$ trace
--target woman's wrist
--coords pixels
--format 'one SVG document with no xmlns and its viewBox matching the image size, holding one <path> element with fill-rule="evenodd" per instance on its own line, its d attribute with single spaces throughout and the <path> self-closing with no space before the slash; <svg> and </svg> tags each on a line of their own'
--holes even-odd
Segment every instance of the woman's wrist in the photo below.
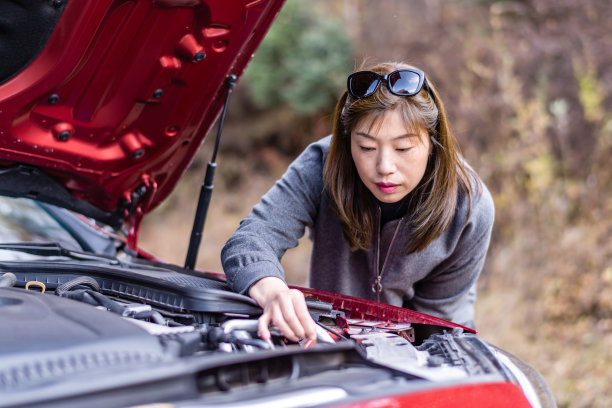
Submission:
<svg viewBox="0 0 612 408">
<path fill-rule="evenodd" d="M 275 277 L 264 277 L 251 286 L 248 292 L 249 296 L 253 299 L 262 307 L 263 307 L 279 292 L 290 289 L 288 287 L 282 279 Z"/>
</svg>

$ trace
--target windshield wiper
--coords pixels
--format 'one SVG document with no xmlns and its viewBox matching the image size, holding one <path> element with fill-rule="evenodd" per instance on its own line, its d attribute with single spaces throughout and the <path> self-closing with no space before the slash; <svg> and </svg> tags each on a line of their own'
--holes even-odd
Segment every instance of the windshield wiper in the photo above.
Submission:
<svg viewBox="0 0 612 408">
<path fill-rule="evenodd" d="M 25 242 L 21 243 L 0 243 L 0 250 L 15 251 L 43 257 L 62 257 L 82 261 L 91 261 L 102 262 L 109 265 L 118 265 L 122 263 L 118 260 L 108 256 L 85 253 L 67 249 L 56 243 L 36 243 Z"/>
</svg>

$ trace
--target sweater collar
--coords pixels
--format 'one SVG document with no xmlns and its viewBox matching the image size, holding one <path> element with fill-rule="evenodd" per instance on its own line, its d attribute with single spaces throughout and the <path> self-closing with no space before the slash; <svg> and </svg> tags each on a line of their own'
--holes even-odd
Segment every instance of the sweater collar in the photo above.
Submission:
<svg viewBox="0 0 612 408">
<path fill-rule="evenodd" d="M 399 219 L 403 217 L 406 213 L 409 204 L 410 198 L 410 194 L 409 194 L 399 201 L 394 203 L 385 203 L 377 200 L 377 204 L 380 209 L 381 213 L 380 225 L 381 227 L 385 224 L 390 221 Z"/>
</svg>

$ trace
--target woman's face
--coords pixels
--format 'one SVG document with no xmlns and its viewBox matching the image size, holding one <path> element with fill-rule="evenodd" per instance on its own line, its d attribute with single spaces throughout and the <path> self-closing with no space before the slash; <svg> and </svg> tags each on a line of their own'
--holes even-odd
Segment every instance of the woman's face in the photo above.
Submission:
<svg viewBox="0 0 612 408">
<path fill-rule="evenodd" d="M 351 153 L 358 173 L 363 183 L 379 201 L 386 203 L 398 202 L 414 189 L 420 182 L 425 172 L 431 147 L 431 143 L 426 130 L 422 129 L 418 132 L 408 130 L 400 112 L 393 110 L 384 114 L 379 123 L 373 123 L 374 117 L 367 116 L 360 120 L 351 133 Z"/>
</svg>

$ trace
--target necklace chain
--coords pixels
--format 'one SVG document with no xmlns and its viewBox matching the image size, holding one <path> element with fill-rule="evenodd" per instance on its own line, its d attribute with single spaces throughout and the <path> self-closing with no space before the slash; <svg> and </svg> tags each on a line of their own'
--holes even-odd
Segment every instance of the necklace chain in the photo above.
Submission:
<svg viewBox="0 0 612 408">
<path fill-rule="evenodd" d="M 394 243 L 403 220 L 403 217 L 398 223 L 396 227 L 392 238 L 388 248 L 386 252 L 382 267 L 379 270 L 380 254 L 380 231 L 378 234 L 376 256 L 376 277 L 372 285 L 372 290 L 374 294 L 375 292 L 379 303 L 383 287 L 381 280 Z M 380 216 L 379 221 L 380 223 Z"/>
</svg>

